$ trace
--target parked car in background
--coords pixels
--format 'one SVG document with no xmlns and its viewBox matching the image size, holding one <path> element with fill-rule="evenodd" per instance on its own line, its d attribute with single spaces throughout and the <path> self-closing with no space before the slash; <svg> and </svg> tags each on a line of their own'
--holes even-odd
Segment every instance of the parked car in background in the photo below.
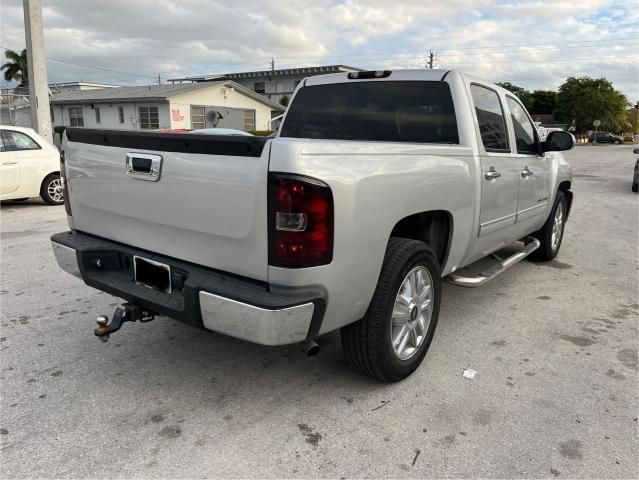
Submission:
<svg viewBox="0 0 639 480">
<path fill-rule="evenodd" d="M 639 157 L 636 161 L 634 171 L 633 181 L 632 186 L 632 191 L 634 192 L 638 192 L 639 190 Z M 639 148 L 635 148 L 632 152 L 636 155 L 639 155 Z"/>
<path fill-rule="evenodd" d="M 635 142 L 636 140 L 634 135 L 632 134 L 628 134 L 623 138 L 624 142 L 636 143 Z"/>
<path fill-rule="evenodd" d="M 0 200 L 25 200 L 31 197 L 39 196 L 49 205 L 61 205 L 64 201 L 64 192 L 60 175 L 60 155 L 56 147 L 50 144 L 32 129 L 20 127 L 0 125 Z"/>
<path fill-rule="evenodd" d="M 599 132 L 595 134 L 591 134 L 588 140 L 589 143 L 593 143 L 595 140 L 596 135 L 596 143 L 602 143 L 619 144 L 623 143 L 623 139 L 617 136 L 610 133 L 603 132 Z"/>
</svg>

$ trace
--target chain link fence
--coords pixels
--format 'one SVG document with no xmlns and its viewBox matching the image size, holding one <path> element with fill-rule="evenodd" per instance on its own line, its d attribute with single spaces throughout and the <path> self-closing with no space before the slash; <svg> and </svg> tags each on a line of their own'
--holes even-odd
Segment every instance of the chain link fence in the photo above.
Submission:
<svg viewBox="0 0 639 480">
<path fill-rule="evenodd" d="M 30 104 L 28 92 L 24 93 L 17 89 L 2 89 L 0 92 L 0 124 L 7 125 L 25 127 L 33 127 L 32 122 Z"/>
</svg>

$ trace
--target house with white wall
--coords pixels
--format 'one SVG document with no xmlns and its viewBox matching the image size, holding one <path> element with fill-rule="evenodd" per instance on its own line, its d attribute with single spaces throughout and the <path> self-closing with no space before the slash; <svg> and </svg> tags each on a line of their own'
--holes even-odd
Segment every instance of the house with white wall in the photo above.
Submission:
<svg viewBox="0 0 639 480">
<path fill-rule="evenodd" d="M 283 113 L 284 107 L 233 81 L 224 80 L 216 82 L 138 86 L 96 89 L 55 93 L 51 98 L 53 125 L 94 128 L 136 130 L 177 129 L 193 129 L 217 127 L 244 130 L 268 130 L 270 126 L 270 119 Z"/>
</svg>

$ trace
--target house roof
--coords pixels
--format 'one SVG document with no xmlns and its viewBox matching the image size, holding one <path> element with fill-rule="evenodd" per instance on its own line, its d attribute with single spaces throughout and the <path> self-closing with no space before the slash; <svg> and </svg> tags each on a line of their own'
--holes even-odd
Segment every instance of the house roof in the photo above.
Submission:
<svg viewBox="0 0 639 480">
<path fill-rule="evenodd" d="M 109 88 L 113 88 L 118 87 L 118 85 L 106 84 L 78 81 L 71 82 L 64 82 L 52 83 L 48 84 L 49 88 L 59 88 L 80 87 L 86 87 Z"/>
<path fill-rule="evenodd" d="M 285 111 L 284 107 L 253 91 L 235 82 L 228 80 L 215 82 L 180 84 L 170 84 L 139 86 L 131 86 L 88 90 L 68 91 L 56 93 L 51 96 L 51 103 L 59 105 L 66 104 L 99 103 L 129 102 L 142 101 L 165 101 L 172 97 L 197 90 L 201 90 L 218 86 L 226 86 L 231 87 L 245 95 L 270 107 L 274 110 Z"/>
<path fill-rule="evenodd" d="M 278 77 L 296 75 L 313 75 L 357 71 L 364 71 L 362 69 L 345 65 L 329 65 L 325 66 L 303 67 L 295 68 L 257 71 L 207 75 L 199 76 L 194 76 L 172 79 L 167 80 L 173 82 L 199 82 L 212 81 L 222 79 L 238 79 L 268 77 Z"/>
</svg>

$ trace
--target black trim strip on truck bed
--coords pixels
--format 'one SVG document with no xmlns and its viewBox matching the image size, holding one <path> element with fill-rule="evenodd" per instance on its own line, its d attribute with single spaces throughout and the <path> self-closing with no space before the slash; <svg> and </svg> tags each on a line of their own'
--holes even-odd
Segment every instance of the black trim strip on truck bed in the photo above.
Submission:
<svg viewBox="0 0 639 480">
<path fill-rule="evenodd" d="M 256 136 L 213 135 L 199 134 L 188 134 L 111 130 L 76 128 L 66 128 L 67 140 L 71 142 L 144 150 L 218 155 L 237 156 L 260 157 L 268 138 Z"/>
</svg>

